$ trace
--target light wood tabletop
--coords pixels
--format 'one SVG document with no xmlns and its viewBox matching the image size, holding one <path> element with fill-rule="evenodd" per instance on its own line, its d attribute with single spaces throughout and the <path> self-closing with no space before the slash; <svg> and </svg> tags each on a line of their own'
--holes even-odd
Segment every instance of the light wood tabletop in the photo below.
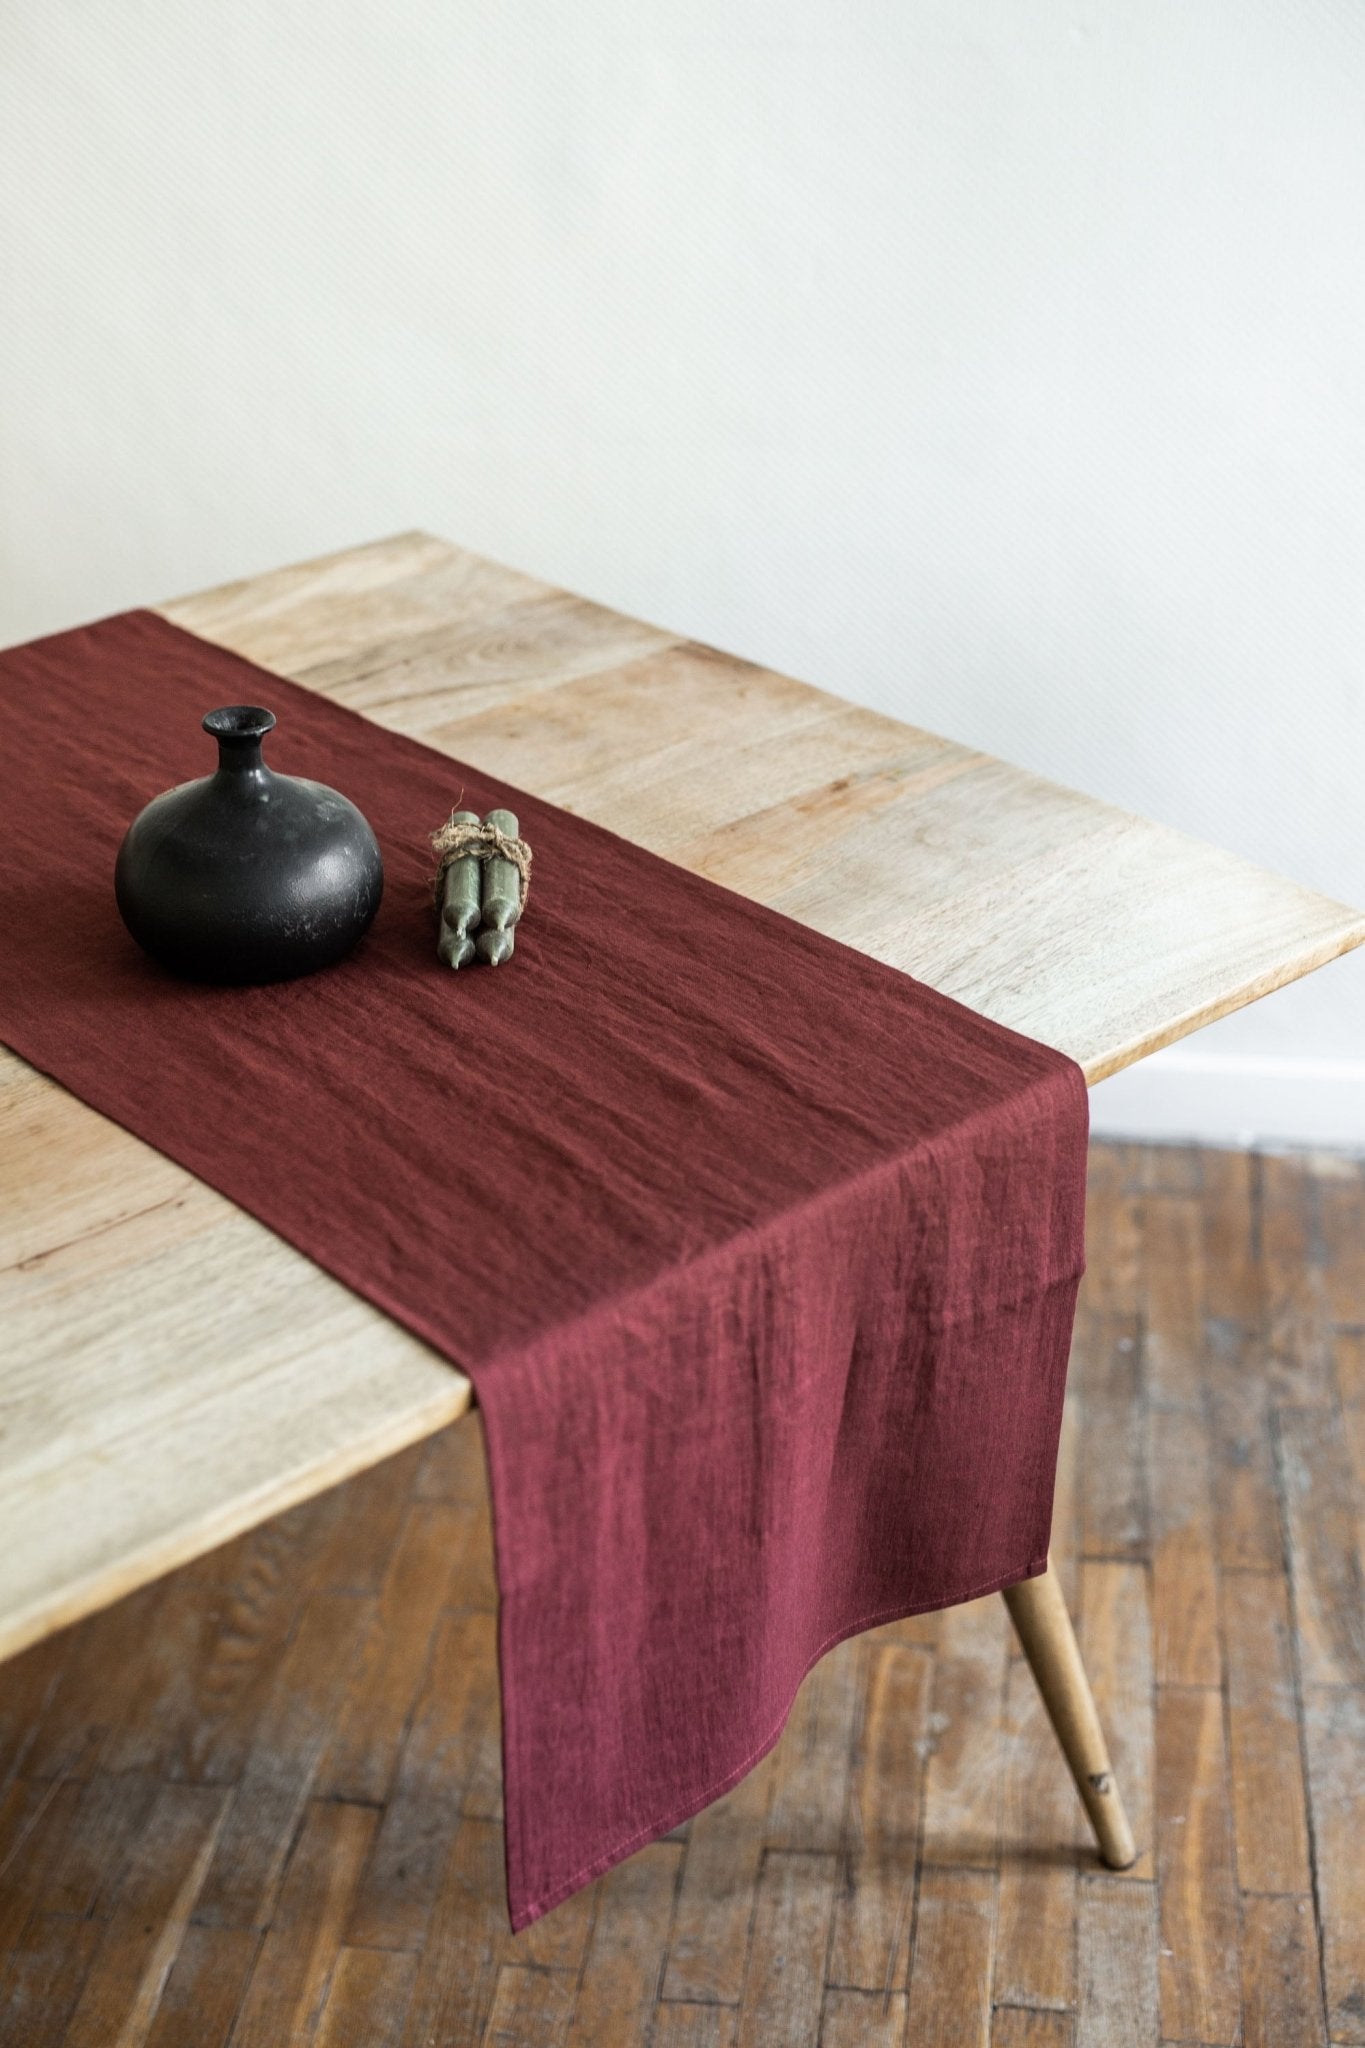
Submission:
<svg viewBox="0 0 1365 2048">
<path fill-rule="evenodd" d="M 408 534 L 157 607 L 164 617 L 436 748 L 604 824 L 678 862 L 848 942 L 1074 1057 L 1092 1082 L 1365 942 L 1365 917 L 1217 849 L 811 687 L 622 616 L 422 534 Z M 233 1205 L 7 1053 L 0 1053 L 0 1492 L 0 1656 L 16 1650 L 457 1418 L 471 1398 L 463 1376 Z"/>
</svg>

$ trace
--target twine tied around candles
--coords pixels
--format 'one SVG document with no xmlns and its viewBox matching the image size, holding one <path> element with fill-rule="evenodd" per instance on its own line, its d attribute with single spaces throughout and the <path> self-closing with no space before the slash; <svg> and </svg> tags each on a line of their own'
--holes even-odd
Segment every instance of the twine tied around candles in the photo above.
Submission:
<svg viewBox="0 0 1365 2048">
<path fill-rule="evenodd" d="M 483 862 L 496 858 L 505 859 L 516 868 L 519 879 L 519 914 L 524 911 L 529 894 L 532 857 L 531 848 L 524 838 L 510 838 L 491 822 L 473 823 L 459 822 L 453 816 L 431 836 L 431 844 L 438 857 L 438 868 L 433 881 L 433 893 L 438 906 L 441 900 L 445 871 L 453 863 L 467 857 Z"/>
</svg>

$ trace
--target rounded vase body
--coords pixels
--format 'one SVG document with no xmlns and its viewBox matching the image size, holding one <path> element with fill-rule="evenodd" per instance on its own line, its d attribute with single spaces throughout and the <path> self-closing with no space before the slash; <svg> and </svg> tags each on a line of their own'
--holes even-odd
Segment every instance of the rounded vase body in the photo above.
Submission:
<svg viewBox="0 0 1365 2048">
<path fill-rule="evenodd" d="M 218 772 L 169 790 L 146 806 L 127 831 L 116 860 L 115 887 L 120 914 L 132 935 L 149 954 L 182 976 L 219 982 L 259 983 L 305 974 L 340 960 L 366 932 L 379 906 L 383 885 L 382 860 L 375 836 L 359 809 L 333 789 L 311 780 L 274 774 L 262 761 L 261 741 L 276 723 L 273 713 L 254 706 L 233 706 L 209 713 L 202 726 L 219 744 Z"/>
</svg>

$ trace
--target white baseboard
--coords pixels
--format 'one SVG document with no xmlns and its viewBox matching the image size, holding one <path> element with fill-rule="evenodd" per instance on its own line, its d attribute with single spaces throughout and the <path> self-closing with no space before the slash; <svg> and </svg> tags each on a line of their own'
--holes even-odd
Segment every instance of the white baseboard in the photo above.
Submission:
<svg viewBox="0 0 1365 2048">
<path fill-rule="evenodd" d="M 1091 1127 L 1095 1135 L 1153 1140 L 1192 1140 L 1224 1146 L 1304 1145 L 1365 1151 L 1365 1060 L 1206 1053 L 1177 1045 L 1152 1055 L 1091 1089 Z"/>
</svg>

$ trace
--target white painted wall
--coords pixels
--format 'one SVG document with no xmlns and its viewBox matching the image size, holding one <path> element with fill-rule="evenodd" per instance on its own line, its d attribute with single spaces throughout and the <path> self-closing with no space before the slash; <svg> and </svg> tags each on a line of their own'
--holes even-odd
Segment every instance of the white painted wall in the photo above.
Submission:
<svg viewBox="0 0 1365 2048">
<path fill-rule="evenodd" d="M 0 640 L 416 523 L 1197 831 L 1345 897 L 1365 902 L 1365 13 L 1350 0 L 855 0 L 510 0 L 235 0 L 9 0 L 0 13 Z M 1365 1141 L 1365 960 L 1345 963 L 1096 1093 L 1099 1126 Z"/>
</svg>

